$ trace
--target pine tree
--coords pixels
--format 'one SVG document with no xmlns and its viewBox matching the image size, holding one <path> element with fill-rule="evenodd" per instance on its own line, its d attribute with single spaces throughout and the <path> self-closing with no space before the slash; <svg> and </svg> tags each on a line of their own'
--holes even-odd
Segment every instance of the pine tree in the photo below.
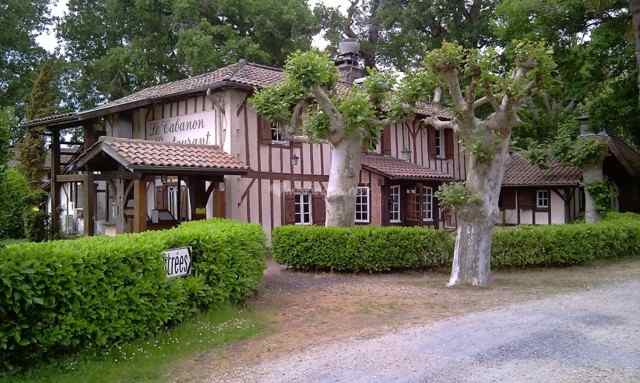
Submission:
<svg viewBox="0 0 640 383">
<path fill-rule="evenodd" d="M 20 152 L 19 158 L 22 170 L 27 177 L 33 189 L 39 189 L 42 181 L 45 175 L 45 162 L 46 156 L 44 134 L 44 127 L 35 127 L 28 130 L 19 146 Z M 27 102 L 27 120 L 32 120 L 50 115 L 55 113 L 57 104 L 57 95 L 54 88 L 55 84 L 55 67 L 53 61 L 48 61 L 43 64 L 33 85 L 31 94 Z"/>
</svg>

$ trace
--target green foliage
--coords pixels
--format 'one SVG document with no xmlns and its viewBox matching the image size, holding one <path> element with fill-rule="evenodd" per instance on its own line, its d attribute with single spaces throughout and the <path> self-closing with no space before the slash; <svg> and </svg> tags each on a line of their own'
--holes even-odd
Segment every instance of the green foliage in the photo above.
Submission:
<svg viewBox="0 0 640 383">
<path fill-rule="evenodd" d="M 497 230 L 494 235 L 492 253 L 492 264 L 501 267 L 558 266 L 567 266 L 587 263 L 594 260 L 640 255 L 640 217 L 632 214 L 616 214 L 612 213 L 604 221 L 597 224 L 581 224 L 526 226 L 522 226 L 515 228 Z"/>
<path fill-rule="evenodd" d="M 6 168 L 6 166 L 10 156 L 9 149 L 10 151 L 10 133 L 11 127 L 15 124 L 14 109 L 10 107 L 6 107 L 4 108 L 0 108 L 0 181 L 1 183 L 2 175 Z"/>
<path fill-rule="evenodd" d="M 339 100 L 337 107 L 343 117 L 345 124 L 345 133 L 349 136 L 357 134 L 373 142 L 377 142 L 379 133 L 382 129 L 382 125 L 378 123 L 376 110 L 370 100 L 370 96 L 361 89 L 354 89 L 346 96 Z"/>
<path fill-rule="evenodd" d="M 272 252 L 274 259 L 280 263 L 296 269 L 305 270 L 329 270 L 343 272 L 384 272 L 394 270 L 421 269 L 448 264 L 453 250 L 452 236 L 448 232 L 422 228 L 366 227 L 338 228 L 286 226 L 274 229 L 272 240 Z"/>
<path fill-rule="evenodd" d="M 23 222 L 23 215 L 28 205 L 27 198 L 31 193 L 28 181 L 20 171 L 14 168 L 9 168 L 5 173 L 2 180 L 0 178 L 0 239 L 9 238 L 18 239 L 25 237 Z"/>
<path fill-rule="evenodd" d="M 443 206 L 454 208 L 460 208 L 475 205 L 481 202 L 480 197 L 467 188 L 463 182 L 458 182 L 456 183 L 450 183 L 442 185 L 436 193 L 436 197 Z"/>
<path fill-rule="evenodd" d="M 49 216 L 46 209 L 49 194 L 42 190 L 36 189 L 31 191 L 23 197 L 24 205 L 23 211 L 24 237 L 31 242 L 42 242 L 48 239 L 49 227 Z"/>
<path fill-rule="evenodd" d="M 315 50 L 305 52 L 299 51 L 295 52 L 289 56 L 285 65 L 285 71 L 288 81 L 301 86 L 304 91 L 308 91 L 313 87 L 317 86 L 329 89 L 334 87 L 338 79 L 338 73 L 334 63 L 329 56 L 320 52 Z"/>
<path fill-rule="evenodd" d="M 191 317 L 175 327 L 159 333 L 153 336 L 128 342 L 119 343 L 105 350 L 100 349 L 84 351 L 76 355 L 61 358 L 39 366 L 30 366 L 29 370 L 16 374 L 0 376 L 0 383 L 75 383 L 80 382 L 103 383 L 160 383 L 169 382 L 174 368 L 187 358 L 196 358 L 199 353 L 215 352 L 223 346 L 252 337 L 260 333 L 262 329 L 260 320 L 246 310 L 226 305 Z"/>
<path fill-rule="evenodd" d="M 288 54 L 296 50 L 309 48 L 313 37 L 319 30 L 318 22 L 305 0 L 225 0 L 204 2 L 188 0 L 141 0 L 137 1 L 117 0 L 108 1 L 70 0 L 68 4 L 69 12 L 62 17 L 58 29 L 58 37 L 64 41 L 65 55 L 74 66 L 75 75 L 71 80 L 74 91 L 79 98 L 78 103 L 86 108 L 108 99 L 114 99 L 142 88 L 199 74 L 236 62 L 242 58 L 264 64 L 282 66 Z"/>
<path fill-rule="evenodd" d="M 465 48 L 457 43 L 453 43 L 444 41 L 440 49 L 434 49 L 427 54 L 425 58 L 425 66 L 434 72 L 439 73 L 454 70 L 462 67 L 465 62 L 465 59 L 468 52 Z"/>
<path fill-rule="evenodd" d="M 272 250 L 274 258 L 280 263 L 299 270 L 330 270 L 344 272 L 384 272 L 394 270 L 416 270 L 428 268 L 450 266 L 453 253 L 454 238 L 446 232 L 420 228 L 372 227 L 338 228 L 286 226 L 274 229 Z M 514 228 L 500 228 L 494 233 L 491 264 L 496 268 L 559 266 L 568 266 L 587 263 L 594 260 L 639 255 L 640 251 L 640 215 L 609 213 L 605 220 L 597 224 L 580 224 L 521 226 Z"/>
<path fill-rule="evenodd" d="M 595 182 L 585 185 L 585 189 L 593 199 L 595 203 L 596 209 L 601 215 L 606 214 L 612 208 L 612 204 L 613 200 L 616 196 L 615 190 L 609 182 L 605 181 Z"/>
<path fill-rule="evenodd" d="M 0 251 L 0 356 L 4 369 L 28 365 L 37 360 L 90 347 L 106 347 L 118 342 L 156 333 L 167 326 L 181 321 L 203 308 L 241 302 L 255 290 L 262 277 L 265 264 L 265 237 L 259 225 L 248 225 L 225 220 L 187 222 L 176 229 L 132 235 L 122 235 L 114 238 L 96 237 L 73 240 L 10 245 Z M 192 276 L 186 278 L 166 279 L 162 252 L 168 248 L 192 246 L 193 268 Z"/>
</svg>

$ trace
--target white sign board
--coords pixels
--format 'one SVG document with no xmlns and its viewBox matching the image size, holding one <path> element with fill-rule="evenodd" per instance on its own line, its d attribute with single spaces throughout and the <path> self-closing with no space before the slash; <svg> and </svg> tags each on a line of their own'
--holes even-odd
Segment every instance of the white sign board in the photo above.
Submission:
<svg viewBox="0 0 640 383">
<path fill-rule="evenodd" d="M 192 262 L 191 257 L 191 247 L 184 247 L 182 248 L 170 249 L 164 252 L 163 254 L 165 262 L 165 270 L 168 278 L 181 277 L 189 275 L 191 271 Z"/>
<path fill-rule="evenodd" d="M 147 139 L 151 140 L 174 143 L 186 144 L 213 145 L 215 141 L 216 114 L 213 110 L 186 115 L 151 121 L 147 122 L 146 128 L 147 132 Z"/>
</svg>

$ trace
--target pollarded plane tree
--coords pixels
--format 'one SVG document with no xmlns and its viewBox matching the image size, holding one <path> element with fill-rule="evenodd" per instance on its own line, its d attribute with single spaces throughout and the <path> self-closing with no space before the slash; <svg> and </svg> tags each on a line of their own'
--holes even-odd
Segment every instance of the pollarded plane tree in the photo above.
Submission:
<svg viewBox="0 0 640 383">
<path fill-rule="evenodd" d="M 271 121 L 285 123 L 289 126 L 290 134 L 304 137 L 314 140 L 326 140 L 332 145 L 331 164 L 326 200 L 326 226 L 353 226 L 355 219 L 356 191 L 361 165 L 361 157 L 363 142 L 376 142 L 383 126 L 391 121 L 385 118 L 382 106 L 391 96 L 393 82 L 391 76 L 379 73 L 372 73 L 362 84 L 351 87 L 338 82 L 338 73 L 332 60 L 326 55 L 317 51 L 296 52 L 290 56 L 285 65 L 285 79 L 281 84 L 258 91 L 251 101 L 257 111 Z"/>
<path fill-rule="evenodd" d="M 494 49 L 465 49 L 454 43 L 445 43 L 442 48 L 428 54 L 425 61 L 426 69 L 433 71 L 448 90 L 448 100 L 455 116 L 452 121 L 440 121 L 431 117 L 424 121 L 438 129 L 451 128 L 455 130 L 468 155 L 466 182 L 457 184 L 450 184 L 439 190 L 438 197 L 442 203 L 455 208 L 458 224 L 452 269 L 449 286 L 462 285 L 485 286 L 489 284 L 492 235 L 498 219 L 498 202 L 506 164 L 509 154 L 512 132 L 520 123 L 518 113 L 533 94 L 548 83 L 555 66 L 551 56 L 552 52 L 543 44 L 530 42 L 515 42 L 500 54 Z"/>
</svg>

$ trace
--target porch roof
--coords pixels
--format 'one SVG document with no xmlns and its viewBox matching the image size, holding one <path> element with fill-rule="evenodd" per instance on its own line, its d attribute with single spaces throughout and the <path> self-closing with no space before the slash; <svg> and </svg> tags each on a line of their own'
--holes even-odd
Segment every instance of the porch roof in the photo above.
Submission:
<svg viewBox="0 0 640 383">
<path fill-rule="evenodd" d="M 582 176 L 582 172 L 579 168 L 562 164 L 558 161 L 552 161 L 546 170 L 530 162 L 520 154 L 512 153 L 511 158 L 507 160 L 503 183 L 503 186 L 510 187 L 576 186 L 580 184 Z"/>
<path fill-rule="evenodd" d="M 362 156 L 362 167 L 368 170 L 379 174 L 392 180 L 433 180 L 444 181 L 453 180 L 453 177 L 444 172 L 428 168 L 406 161 L 402 160 L 386 155 L 366 154 Z"/>
<path fill-rule="evenodd" d="M 84 152 L 70 164 L 71 170 L 78 170 L 93 162 L 101 156 L 106 155 L 111 158 L 124 168 L 132 172 L 145 173 L 173 173 L 210 174 L 228 174 L 239 175 L 244 174 L 249 170 L 246 165 L 231 155 L 221 150 L 217 146 L 169 143 L 155 141 L 121 138 L 102 136 L 97 142 Z"/>
</svg>

